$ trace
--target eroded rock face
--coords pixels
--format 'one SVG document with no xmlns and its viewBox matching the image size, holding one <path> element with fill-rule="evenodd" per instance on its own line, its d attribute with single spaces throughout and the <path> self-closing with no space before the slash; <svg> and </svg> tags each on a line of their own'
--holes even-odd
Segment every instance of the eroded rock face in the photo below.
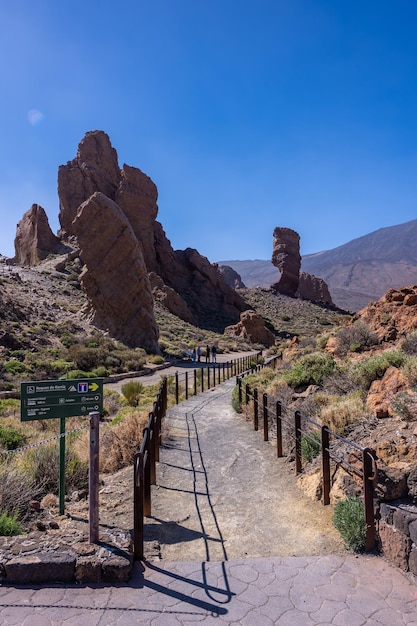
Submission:
<svg viewBox="0 0 417 626">
<path fill-rule="evenodd" d="M 219 266 L 218 268 L 226 284 L 234 289 L 245 289 L 246 287 L 241 278 L 240 274 L 233 269 L 232 267 L 224 265 L 225 266 Z"/>
<path fill-rule="evenodd" d="M 112 147 L 108 135 L 102 131 L 89 131 L 79 144 L 76 158 L 64 165 L 60 166 L 58 172 L 58 192 L 60 203 L 59 219 L 64 235 L 75 234 L 72 223 L 76 216 L 79 206 L 84 202 L 94 193 L 99 191 L 111 199 L 115 200 L 115 194 L 121 180 L 121 174 L 118 164 L 117 151 Z"/>
<path fill-rule="evenodd" d="M 299 276 L 301 264 L 300 247 L 300 238 L 298 233 L 291 229 L 282 227 L 275 227 L 273 234 L 273 241 L 272 264 L 280 270 L 281 276 L 279 280 L 270 287 L 282 294 L 294 297 L 297 291 L 299 283 Z"/>
<path fill-rule="evenodd" d="M 366 322 L 370 330 L 376 334 L 381 341 L 393 341 L 401 335 L 414 331 L 417 327 L 417 286 L 408 286 L 400 289 L 389 289 L 385 295 L 376 302 L 372 302 L 363 309 L 357 314 L 359 318 Z"/>
<path fill-rule="evenodd" d="M 333 305 L 332 299 L 327 285 L 324 280 L 306 272 L 301 272 L 299 276 L 299 283 L 297 293 L 301 298 L 309 300 L 313 302 L 317 302 L 329 305 Z"/>
<path fill-rule="evenodd" d="M 16 237 L 14 242 L 15 248 L 15 260 L 18 264 L 26 266 L 32 266 L 47 258 L 50 253 L 64 252 L 64 248 L 57 237 L 53 233 L 49 225 L 47 216 L 43 208 L 37 204 L 33 204 L 31 208 L 25 213 L 17 225 Z"/>
<path fill-rule="evenodd" d="M 225 328 L 225 334 L 242 338 L 254 343 L 259 343 L 269 347 L 275 343 L 275 338 L 272 332 L 265 327 L 264 319 L 253 310 L 248 310 L 241 313 L 240 320 L 236 325 L 229 326 Z"/>
<path fill-rule="evenodd" d="M 195 320 L 193 315 L 189 309 L 186 303 L 180 295 L 170 287 L 168 287 L 158 275 L 152 272 L 149 275 L 153 296 L 156 301 L 160 302 L 174 315 L 192 324 L 195 324 Z"/>
<path fill-rule="evenodd" d="M 156 221 L 157 211 L 157 189 L 152 180 L 137 168 L 125 165 L 119 171 L 117 155 L 107 135 L 101 131 L 92 131 L 85 136 L 79 146 L 76 158 L 59 168 L 58 187 L 61 208 L 59 217 L 64 238 L 75 234 L 74 219 L 79 206 L 93 194 L 99 192 L 116 203 L 128 222 L 141 250 L 146 269 L 160 277 L 165 287 L 157 292 L 166 306 L 181 312 L 182 318 L 189 322 L 192 318 L 197 325 L 222 332 L 226 325 L 237 320 L 240 312 L 246 307 L 243 299 L 225 283 L 219 271 L 195 250 L 174 251 L 160 223 Z M 113 283 L 117 285 L 119 269 L 115 265 Z M 109 222 L 112 218 L 110 213 L 102 219 Z M 111 222 L 105 226 L 110 232 Z M 176 299 L 169 289 L 178 294 Z"/>
<path fill-rule="evenodd" d="M 100 192 L 96 192 L 85 202 L 81 204 L 72 225 L 81 249 L 81 254 L 85 264 L 80 279 L 89 299 L 91 321 L 97 326 L 131 347 L 142 347 L 151 352 L 159 352 L 158 341 L 158 331 L 153 312 L 153 301 L 151 287 L 141 247 L 125 215 L 117 204 Z"/>
</svg>

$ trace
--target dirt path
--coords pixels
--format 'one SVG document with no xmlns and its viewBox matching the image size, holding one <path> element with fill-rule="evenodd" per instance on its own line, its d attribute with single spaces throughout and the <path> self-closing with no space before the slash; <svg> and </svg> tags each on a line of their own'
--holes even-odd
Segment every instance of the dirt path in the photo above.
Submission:
<svg viewBox="0 0 417 626">
<path fill-rule="evenodd" d="M 285 459 L 277 459 L 274 446 L 264 441 L 261 432 L 255 432 L 242 416 L 235 413 L 231 406 L 231 395 L 235 381 L 231 380 L 203 394 L 194 397 L 170 410 L 166 420 L 167 433 L 157 469 L 157 484 L 152 493 L 152 517 L 147 519 L 148 542 L 147 547 L 147 558 L 159 557 L 168 560 L 185 560 L 222 561 L 237 557 L 319 555 L 344 553 L 343 544 L 331 521 L 332 509 L 311 501 L 296 487 L 294 475 Z"/>
</svg>

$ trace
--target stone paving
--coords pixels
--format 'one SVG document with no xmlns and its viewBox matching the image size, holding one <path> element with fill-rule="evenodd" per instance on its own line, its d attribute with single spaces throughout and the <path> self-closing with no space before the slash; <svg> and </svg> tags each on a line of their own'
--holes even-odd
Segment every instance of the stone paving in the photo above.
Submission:
<svg viewBox="0 0 417 626">
<path fill-rule="evenodd" d="M 129 583 L 112 586 L 96 585 L 88 586 L 0 587 L 0 624 L 31 626 L 127 626 L 139 624 L 154 626 L 194 625 L 287 626 L 331 625 L 340 626 L 392 626 L 417 626 L 417 587 L 402 574 L 379 557 L 329 555 L 322 557 L 281 557 L 250 559 L 239 559 L 223 562 L 169 562 L 149 563 L 145 567 L 136 563 L 133 577 Z"/>
<path fill-rule="evenodd" d="M 359 626 L 364 625 L 417 626 L 417 585 L 413 577 L 408 577 L 378 556 L 357 556 L 344 552 L 327 554 L 301 555 L 277 554 L 237 556 L 238 543 L 228 542 L 229 530 L 215 502 L 225 503 L 218 486 L 211 494 L 213 509 L 206 509 L 212 516 L 214 509 L 226 550 L 211 550 L 206 557 L 183 560 L 173 557 L 172 543 L 167 553 L 171 558 L 135 564 L 133 575 L 128 583 L 111 584 L 65 585 L 53 584 L 16 586 L 6 585 L 0 587 L 0 624 L 31 626 L 101 626 L 146 624 L 152 626 L 219 624 L 250 626 L 305 626 L 314 625 Z M 206 436 L 214 444 L 210 426 L 204 427 L 204 413 L 212 403 L 217 412 L 216 401 L 205 403 L 201 398 L 190 400 L 186 414 L 195 417 L 199 436 L 190 438 L 198 442 L 204 458 Z M 179 444 L 171 440 L 166 451 L 172 450 L 179 456 L 190 457 L 183 451 L 184 433 L 180 434 Z M 231 382 L 205 393 L 206 398 L 220 397 Z M 244 421 L 251 443 L 245 443 L 248 452 L 257 446 L 252 436 L 257 436 Z M 207 465 L 208 484 L 214 489 L 213 474 Z M 171 458 L 161 456 L 161 465 L 169 466 Z M 204 520 L 204 509 L 200 502 L 198 517 Z M 169 475 L 165 470 L 163 474 L 165 491 Z M 203 490 L 197 483 L 193 498 Z M 184 486 L 178 483 L 175 498 Z M 190 475 L 186 465 L 180 474 Z M 242 546 L 248 546 L 246 542 L 243 531 Z M 239 522 L 244 514 L 243 508 L 239 513 Z M 198 540 L 194 549 L 200 550 Z M 236 456 L 234 466 L 240 460 Z"/>
</svg>

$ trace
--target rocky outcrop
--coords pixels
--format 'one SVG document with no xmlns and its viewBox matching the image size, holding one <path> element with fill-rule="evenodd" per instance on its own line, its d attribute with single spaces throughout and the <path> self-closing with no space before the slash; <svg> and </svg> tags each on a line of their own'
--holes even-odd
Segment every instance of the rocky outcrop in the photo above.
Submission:
<svg viewBox="0 0 417 626">
<path fill-rule="evenodd" d="M 382 379 L 377 379 L 373 381 L 367 394 L 366 405 L 369 411 L 374 415 L 378 417 L 384 417 L 393 416 L 392 402 L 397 393 L 407 388 L 403 373 L 397 367 L 391 366 L 385 371 Z"/>
<path fill-rule="evenodd" d="M 81 249 L 81 255 L 85 264 L 80 279 L 89 299 L 89 312 L 92 323 L 131 347 L 142 347 L 151 352 L 159 352 L 158 343 L 158 330 L 153 313 L 153 301 L 151 287 L 141 247 L 125 215 L 117 204 L 100 192 L 96 192 L 85 202 L 81 204 L 72 225 Z"/>
<path fill-rule="evenodd" d="M 332 299 L 327 285 L 324 280 L 306 272 L 301 272 L 299 276 L 299 283 L 297 293 L 298 296 L 304 299 L 328 305 L 333 305 Z"/>
<path fill-rule="evenodd" d="M 238 272 L 235 271 L 232 267 L 225 265 L 219 265 L 218 268 L 226 284 L 234 289 L 245 289 L 246 287 L 242 281 L 241 277 Z"/>
<path fill-rule="evenodd" d="M 32 266 L 47 258 L 48 254 L 63 252 L 65 248 L 53 233 L 49 225 L 47 216 L 43 208 L 37 204 L 33 204 L 31 208 L 25 213 L 17 225 L 16 237 L 14 242 L 15 248 L 15 254 L 14 261 L 20 265 Z"/>
<path fill-rule="evenodd" d="M 240 321 L 235 325 L 229 326 L 225 328 L 225 334 L 245 339 L 256 344 L 262 344 L 268 347 L 272 346 L 275 342 L 275 338 L 272 332 L 265 327 L 264 319 L 253 310 L 248 310 L 242 313 L 241 312 Z"/>
<path fill-rule="evenodd" d="M 405 335 L 409 332 L 417 330 L 417 286 L 411 286 L 398 289 L 389 289 L 385 295 L 376 302 L 372 302 L 356 314 L 366 323 L 370 330 L 376 334 L 381 341 L 393 341 L 401 335 Z"/>
<path fill-rule="evenodd" d="M 65 239 L 75 235 L 75 218 L 79 206 L 97 192 L 114 202 L 125 217 L 136 240 L 147 271 L 156 274 L 162 280 L 164 287 L 159 283 L 157 292 L 166 305 L 176 309 L 186 321 L 193 319 L 196 325 L 222 332 L 226 325 L 237 320 L 240 312 L 246 307 L 243 299 L 225 283 L 219 271 L 195 250 L 174 251 L 160 223 L 156 221 L 157 211 L 157 189 L 152 180 L 137 168 L 125 165 L 119 170 L 117 154 L 103 131 L 90 131 L 80 143 L 76 158 L 59 168 L 58 179 L 58 190 L 60 201 L 60 212 L 61 234 Z M 118 263 L 114 266 L 111 281 L 116 289 L 120 274 L 125 268 Z M 112 228 L 112 213 L 102 216 L 109 234 Z M 178 294 L 176 299 L 170 289 Z M 99 224 L 95 228 L 99 235 Z M 87 216 L 85 207 L 85 221 Z"/>
<path fill-rule="evenodd" d="M 301 265 L 300 246 L 300 238 L 298 233 L 291 229 L 282 227 L 275 227 L 273 234 L 273 243 L 272 262 L 274 266 L 278 268 L 281 273 L 280 279 L 270 287 L 274 290 L 285 295 L 294 297 L 298 289 L 299 281 L 299 274 Z"/>
<path fill-rule="evenodd" d="M 149 277 L 152 289 L 152 293 L 155 300 L 159 302 L 174 315 L 191 324 L 195 324 L 195 320 L 185 301 L 181 297 L 180 295 L 171 288 L 167 286 L 159 276 L 153 272 L 150 272 Z"/>
<path fill-rule="evenodd" d="M 306 272 L 300 272 L 301 263 L 300 246 L 300 238 L 298 233 L 291 229 L 282 227 L 277 227 L 274 231 L 272 263 L 281 273 L 280 279 L 275 283 L 270 286 L 273 290 L 292 297 L 296 296 L 308 300 L 328 305 L 333 305 L 332 299 L 327 285 L 324 280 Z"/>
</svg>

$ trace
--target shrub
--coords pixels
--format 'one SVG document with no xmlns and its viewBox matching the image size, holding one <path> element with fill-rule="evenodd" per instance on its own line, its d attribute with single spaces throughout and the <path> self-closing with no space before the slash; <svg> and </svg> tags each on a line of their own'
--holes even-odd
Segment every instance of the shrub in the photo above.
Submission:
<svg viewBox="0 0 417 626">
<path fill-rule="evenodd" d="M 18 520 L 23 520 L 29 514 L 30 508 L 30 502 L 40 496 L 40 492 L 36 487 L 28 474 L 25 472 L 16 468 L 12 468 L 8 465 L 4 464 L 0 466 L 0 510 L 11 517 L 16 516 Z"/>
<path fill-rule="evenodd" d="M 21 373 L 25 372 L 27 368 L 26 367 L 23 363 L 17 360 L 10 360 L 4 364 L 4 368 L 6 372 L 7 373 L 13 376 L 19 373 Z"/>
<path fill-rule="evenodd" d="M 399 347 L 405 354 L 410 355 L 417 355 L 417 332 L 413 332 L 406 335 L 399 343 Z"/>
<path fill-rule="evenodd" d="M 58 445 L 51 445 L 44 445 L 29 451 L 25 461 L 26 469 L 33 482 L 42 495 L 49 493 L 58 494 L 59 472 L 59 456 Z M 65 458 L 65 476 L 66 492 L 87 488 L 88 483 L 88 463 L 81 461 L 70 447 L 67 447 Z"/>
<path fill-rule="evenodd" d="M 380 355 L 375 355 L 357 364 L 352 365 L 351 370 L 351 375 L 353 380 L 366 390 L 368 389 L 373 381 L 382 378 L 389 366 L 400 367 L 405 363 L 405 356 L 399 352 L 393 351 L 391 352 L 385 352 Z"/>
<path fill-rule="evenodd" d="M 100 366 L 95 369 L 94 368 L 93 374 L 97 377 L 104 378 L 108 377 L 110 372 L 109 371 L 106 367 L 102 366 Z"/>
<path fill-rule="evenodd" d="M 139 406 L 140 397 L 143 392 L 144 387 L 142 383 L 134 381 L 130 381 L 124 384 L 121 389 L 121 392 L 128 402 L 130 406 L 135 407 Z"/>
<path fill-rule="evenodd" d="M 362 552 L 365 546 L 366 534 L 366 525 L 363 505 L 360 499 L 355 496 L 349 496 L 344 500 L 340 500 L 336 503 L 333 518 L 334 525 L 341 535 L 345 543 L 346 548 L 355 552 Z"/>
<path fill-rule="evenodd" d="M 403 366 L 402 370 L 405 380 L 410 387 L 413 387 L 417 385 L 417 357 L 412 356 L 408 356 Z"/>
<path fill-rule="evenodd" d="M 1 512 L 0 515 L 0 536 L 13 536 L 18 535 L 22 533 L 22 528 L 20 524 L 17 520 L 16 515 L 10 516 L 5 512 Z"/>
<path fill-rule="evenodd" d="M 105 353 L 103 349 L 96 347 L 86 347 L 82 345 L 76 344 L 69 347 L 69 354 L 76 366 L 76 368 L 81 370 L 90 371 L 102 364 L 105 358 Z"/>
<path fill-rule="evenodd" d="M 320 451 L 321 447 L 321 438 L 319 433 L 315 431 L 311 431 L 302 436 L 301 441 L 301 452 L 302 458 L 308 462 L 310 462 L 317 457 Z"/>
<path fill-rule="evenodd" d="M 351 326 L 342 328 L 336 335 L 337 341 L 336 353 L 338 356 L 342 356 L 346 355 L 348 351 L 356 352 L 360 352 L 378 343 L 377 337 L 373 332 L 372 334 L 366 323 L 361 320 L 359 320 Z"/>
<path fill-rule="evenodd" d="M 402 392 L 397 394 L 392 402 L 392 408 L 395 414 L 403 420 L 406 421 L 413 421 L 417 420 L 417 391 L 411 392 Z"/>
<path fill-rule="evenodd" d="M 100 455 L 100 471 L 105 472 L 114 472 L 133 463 L 135 453 L 139 450 L 142 439 L 142 432 L 148 420 L 148 414 L 135 411 L 128 414 L 120 421 L 115 417 L 116 425 L 106 429 L 103 434 L 101 444 L 105 454 Z"/>
<path fill-rule="evenodd" d="M 364 417 L 367 412 L 361 391 L 356 390 L 347 394 L 327 397 L 325 406 L 322 406 L 320 411 L 322 423 L 328 426 L 333 431 L 339 434 L 343 434 L 347 426 Z"/>
<path fill-rule="evenodd" d="M 330 355 L 316 352 L 311 354 L 306 355 L 300 358 L 294 363 L 292 368 L 283 373 L 283 379 L 289 386 L 293 388 L 315 384 L 321 386 L 326 378 L 336 369 L 336 364 L 334 360 Z"/>
<path fill-rule="evenodd" d="M 25 435 L 17 430 L 11 427 L 5 427 L 0 425 L 0 445 L 7 450 L 14 450 L 20 447 L 25 443 L 26 439 Z"/>
<path fill-rule="evenodd" d="M 159 365 L 164 363 L 164 360 L 162 356 L 158 355 L 154 355 L 149 359 L 152 364 Z"/>
</svg>

